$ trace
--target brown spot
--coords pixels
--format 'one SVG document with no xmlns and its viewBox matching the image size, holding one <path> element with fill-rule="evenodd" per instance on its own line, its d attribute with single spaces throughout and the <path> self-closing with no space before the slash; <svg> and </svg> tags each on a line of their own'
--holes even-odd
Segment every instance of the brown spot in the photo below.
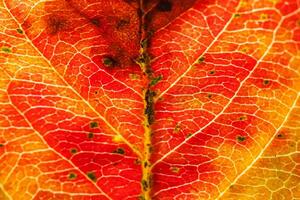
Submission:
<svg viewBox="0 0 300 200">
<path fill-rule="evenodd" d="M 97 179 L 95 173 L 93 172 L 87 172 L 87 174 L 88 178 L 95 182 L 96 182 Z"/>
<path fill-rule="evenodd" d="M 96 26 L 99 27 L 100 27 L 100 20 L 96 18 L 92 18 L 94 19 L 91 19 L 91 23 Z"/>
<path fill-rule="evenodd" d="M 49 34 L 54 35 L 58 33 L 63 30 L 67 30 L 66 29 L 68 25 L 67 24 L 67 20 L 65 19 L 61 16 L 56 15 L 52 15 L 48 17 L 46 21 L 47 25 L 47 26 L 46 30 Z"/>
<path fill-rule="evenodd" d="M 75 154 L 79 151 L 75 148 L 71 148 L 70 151 L 71 154 Z"/>
<path fill-rule="evenodd" d="M 68 179 L 73 180 L 77 178 L 77 174 L 75 173 L 70 173 L 68 177 Z"/>
<path fill-rule="evenodd" d="M 104 66 L 108 67 L 112 67 L 116 66 L 117 62 L 112 56 L 108 56 L 104 57 L 102 61 L 104 65 Z"/>
<path fill-rule="evenodd" d="M 240 121 L 244 121 L 247 120 L 247 116 L 243 115 L 244 116 L 240 116 L 239 119 Z"/>
<path fill-rule="evenodd" d="M 247 139 L 245 138 L 247 137 L 243 136 L 240 135 L 236 137 L 237 141 L 239 142 L 243 142 Z"/>
<path fill-rule="evenodd" d="M 282 133 L 278 133 L 277 136 L 277 138 L 281 138 L 279 139 L 284 138 L 284 135 Z"/>
<path fill-rule="evenodd" d="M 91 122 L 90 125 L 91 128 L 95 128 L 98 127 L 98 123 L 96 122 Z"/>
<path fill-rule="evenodd" d="M 87 134 L 87 137 L 90 139 L 94 138 L 94 133 L 91 132 Z"/>
<path fill-rule="evenodd" d="M 117 149 L 112 152 L 114 153 L 119 154 L 123 154 L 121 155 L 125 154 L 125 150 L 122 148 L 117 148 Z"/>
<path fill-rule="evenodd" d="M 205 57 L 201 56 L 203 57 L 201 57 L 198 59 L 198 63 L 203 63 L 205 61 Z"/>
<path fill-rule="evenodd" d="M 264 80 L 263 83 L 265 85 L 269 85 L 270 84 L 270 80 Z"/>
</svg>

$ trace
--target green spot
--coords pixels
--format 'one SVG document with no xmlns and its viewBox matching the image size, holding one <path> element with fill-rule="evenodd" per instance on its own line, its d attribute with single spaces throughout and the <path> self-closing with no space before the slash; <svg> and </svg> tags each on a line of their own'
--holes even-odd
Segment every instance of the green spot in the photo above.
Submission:
<svg viewBox="0 0 300 200">
<path fill-rule="evenodd" d="M 174 173 L 179 173 L 180 169 L 181 168 L 175 167 L 170 167 L 170 171 Z"/>
<path fill-rule="evenodd" d="M 77 178 L 77 174 L 75 173 L 70 173 L 68 177 L 70 180 L 73 180 Z"/>
<path fill-rule="evenodd" d="M 117 149 L 113 151 L 113 153 L 122 154 L 122 155 L 125 154 L 125 150 L 122 148 L 117 148 Z"/>
<path fill-rule="evenodd" d="M 111 67 L 115 65 L 115 60 L 113 58 L 109 57 L 105 57 L 104 59 L 103 57 L 103 64 L 108 67 Z"/>
<path fill-rule="evenodd" d="M 2 47 L 2 51 L 6 53 L 11 53 L 13 51 L 8 47 L 4 47 L 6 46 Z"/>
<path fill-rule="evenodd" d="M 177 123 L 173 131 L 174 133 L 178 133 L 181 129 L 181 128 L 179 123 Z"/>
<path fill-rule="evenodd" d="M 71 154 L 75 154 L 79 151 L 75 148 L 71 148 L 70 151 Z"/>
<path fill-rule="evenodd" d="M 87 134 L 87 137 L 90 139 L 94 138 L 94 133 L 91 132 Z"/>
<path fill-rule="evenodd" d="M 244 136 L 239 136 L 241 135 L 237 136 L 237 138 L 236 138 L 238 142 L 242 142 L 246 140 L 246 137 Z"/>
<path fill-rule="evenodd" d="M 89 179 L 95 182 L 96 182 L 97 179 L 95 173 L 93 172 L 88 172 L 87 175 Z"/>
<path fill-rule="evenodd" d="M 141 42 L 141 47 L 143 48 L 147 48 L 148 44 L 148 39 L 143 39 Z"/>
<path fill-rule="evenodd" d="M 146 200 L 144 196 L 145 195 L 140 195 L 138 198 L 138 200 Z"/>
<path fill-rule="evenodd" d="M 152 79 L 150 83 L 151 86 L 153 86 L 157 84 L 162 78 L 162 75 L 159 75 L 159 76 Z"/>
<path fill-rule="evenodd" d="M 234 18 L 238 18 L 242 15 L 239 14 L 234 14 Z"/>
<path fill-rule="evenodd" d="M 265 80 L 264 79 L 263 84 L 266 85 L 270 84 L 270 81 L 269 80 Z"/>
<path fill-rule="evenodd" d="M 140 78 L 141 77 L 137 74 L 134 73 L 130 74 L 129 73 L 129 78 L 132 80 L 139 80 Z"/>
<path fill-rule="evenodd" d="M 201 57 L 198 59 L 198 63 L 203 63 L 205 61 L 205 57 L 201 56 L 203 57 Z"/>
<path fill-rule="evenodd" d="M 19 28 L 18 27 L 17 31 L 19 34 L 23 34 L 23 30 Z"/>
<path fill-rule="evenodd" d="M 90 125 L 91 128 L 95 128 L 98 127 L 98 123 L 96 122 L 91 122 Z"/>
</svg>

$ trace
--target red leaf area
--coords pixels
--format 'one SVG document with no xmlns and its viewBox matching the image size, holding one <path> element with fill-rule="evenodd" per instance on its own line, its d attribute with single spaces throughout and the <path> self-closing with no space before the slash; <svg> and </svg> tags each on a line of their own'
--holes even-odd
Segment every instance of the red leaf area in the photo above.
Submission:
<svg viewBox="0 0 300 200">
<path fill-rule="evenodd" d="M 181 199 L 300 199 L 300 177 L 299 140 L 300 102 L 298 98 L 300 89 L 300 0 L 153 0 L 44 0 L 5 0 L 0 2 L 0 113 L 0 199 L 26 200 L 31 199 L 64 199 L 68 200 L 107 199 L 117 200 L 128 199 Z"/>
</svg>

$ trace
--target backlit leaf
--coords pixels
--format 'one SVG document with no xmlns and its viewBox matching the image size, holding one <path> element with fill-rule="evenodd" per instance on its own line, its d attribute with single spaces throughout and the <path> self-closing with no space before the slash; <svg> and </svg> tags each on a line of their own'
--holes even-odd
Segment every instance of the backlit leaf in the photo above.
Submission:
<svg viewBox="0 0 300 200">
<path fill-rule="evenodd" d="M 116 200 L 135 199 L 179 200 L 184 199 L 248 199 L 300 199 L 300 98 L 300 0 L 142 0 L 44 0 L 1 0 L 0 6 L 0 200 L 63 199 L 69 200 L 106 199 Z"/>
</svg>

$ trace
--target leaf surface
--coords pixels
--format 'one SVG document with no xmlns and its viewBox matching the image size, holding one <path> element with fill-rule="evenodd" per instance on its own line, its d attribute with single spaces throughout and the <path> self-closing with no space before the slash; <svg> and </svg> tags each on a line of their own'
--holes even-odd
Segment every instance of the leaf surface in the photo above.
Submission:
<svg viewBox="0 0 300 200">
<path fill-rule="evenodd" d="M 273 199 L 300 199 L 300 161 L 299 157 L 300 85 L 300 0 L 272 0 L 260 1 L 230 0 L 226 1 L 216 0 L 155 0 L 151 1 L 119 0 L 100 1 L 62 0 L 45 1 L 29 0 L 2 0 L 0 4 L 0 137 L 0 199 L 74 199 L 78 200 L 93 199 Z"/>
</svg>

